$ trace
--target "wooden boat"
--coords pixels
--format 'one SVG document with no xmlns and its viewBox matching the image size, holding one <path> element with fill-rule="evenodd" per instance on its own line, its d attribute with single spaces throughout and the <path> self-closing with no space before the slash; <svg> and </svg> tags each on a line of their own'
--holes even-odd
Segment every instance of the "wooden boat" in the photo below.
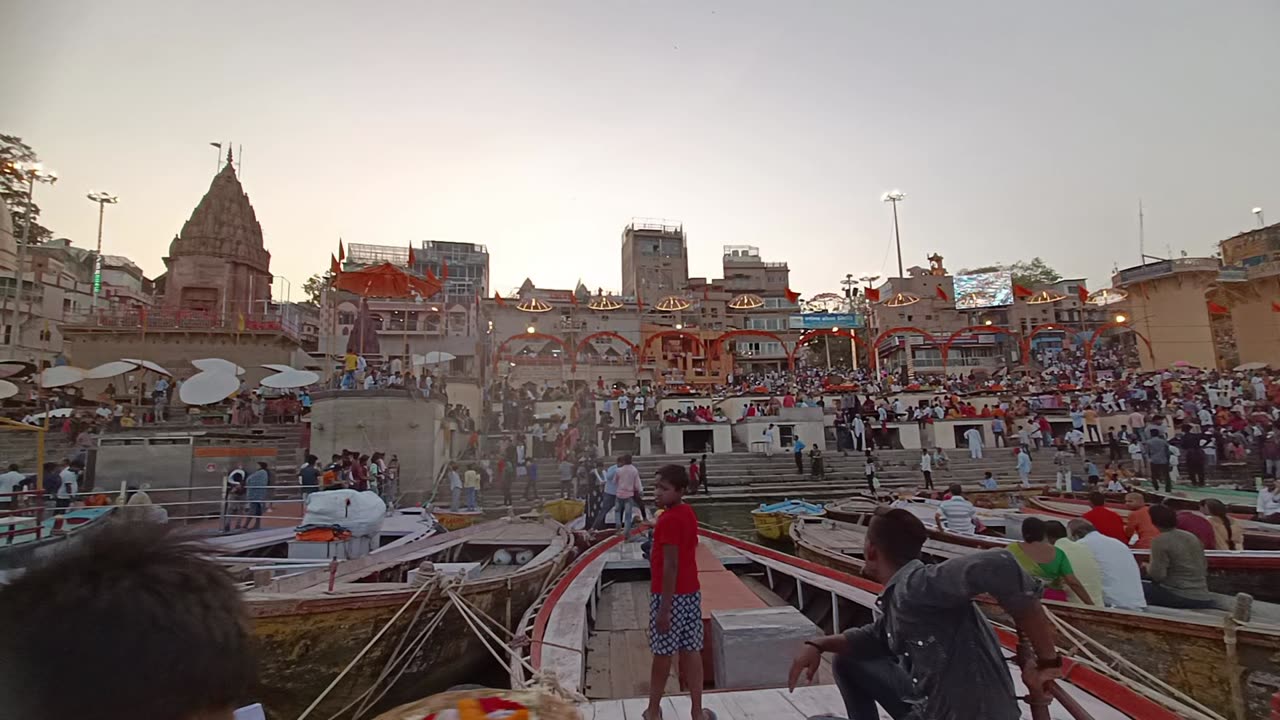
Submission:
<svg viewBox="0 0 1280 720">
<path fill-rule="evenodd" d="M 825 511 L 823 506 L 799 500 L 785 500 L 780 502 L 769 504 L 764 504 L 751 512 L 753 523 L 758 534 L 765 539 L 774 540 L 780 540 L 786 538 L 793 518 L 798 515 L 811 516 L 822 516 Z"/>
<path fill-rule="evenodd" d="M 432 513 L 441 526 L 450 531 L 459 530 L 473 525 L 483 519 L 483 512 L 479 510 L 461 510 L 433 509 Z"/>
<path fill-rule="evenodd" d="M 1247 707 L 1247 718 L 1265 719 L 1270 696 L 1280 688 L 1280 680 L 1275 673 L 1277 655 L 1280 651 L 1280 627 L 1274 606 L 1266 610 L 1265 623 L 1236 624 L 1224 619 L 1223 611 L 1152 608 L 1142 612 L 1097 607 L 1047 600 L 1045 604 L 1055 616 L 1132 662 L 1141 663 L 1143 668 L 1226 717 L 1232 717 L 1237 700 L 1232 691 L 1233 668 L 1240 673 L 1241 700 Z M 800 557 L 847 573 L 859 574 L 863 567 L 862 552 L 866 527 L 827 520 L 794 523 L 790 533 Z M 941 561 L 978 550 L 931 538 L 922 547 L 926 561 Z M 1008 622 L 1000 607 L 985 602 L 979 607 L 996 621 Z"/>
<path fill-rule="evenodd" d="M 551 517 L 562 524 L 568 524 L 578 517 L 583 515 L 585 508 L 585 502 L 581 500 L 572 498 L 559 498 L 553 500 L 549 500 L 543 503 L 543 510 Z"/>
<path fill-rule="evenodd" d="M 737 660 L 737 669 L 749 664 L 755 676 L 749 687 L 738 687 L 731 664 L 717 644 L 716 623 L 728 614 L 741 618 L 753 611 L 811 624 L 813 634 L 838 632 L 869 622 L 880 585 L 797 557 L 702 529 L 697 554 L 704 615 L 704 706 L 716 712 L 720 720 L 800 720 L 819 714 L 847 715 L 826 659 L 813 685 L 786 692 L 786 674 L 795 647 L 778 640 L 780 652 Z M 537 678 L 550 677 L 558 686 L 586 697 L 581 709 L 583 718 L 638 718 L 646 705 L 650 656 L 647 642 L 649 581 L 634 575 L 639 549 L 614 537 L 594 546 L 580 557 L 522 619 L 519 632 L 532 639 L 512 670 L 512 687 L 524 687 Z M 1059 683 L 1056 696 L 1083 709 L 1094 720 L 1125 718 L 1172 720 L 1177 715 L 1085 666 L 1067 661 L 1066 681 Z M 689 718 L 690 705 L 674 669 L 663 699 L 663 717 Z M 1058 720 L 1087 717 L 1072 714 L 1060 699 L 1049 706 L 1050 716 Z M 1014 645 L 1012 633 L 996 630 L 1006 648 Z M 1019 674 L 1013 673 L 1016 691 L 1025 693 Z M 1023 717 L 1031 718 L 1029 706 L 1022 706 Z"/>
<path fill-rule="evenodd" d="M 33 510 L 31 516 L 15 511 L 4 518 L 4 529 L 0 536 L 0 582 L 9 573 L 20 569 L 56 550 L 58 546 L 108 521 L 113 515 L 114 506 L 76 508 L 61 515 L 47 514 Z"/>
<path fill-rule="evenodd" d="M 1179 484 L 1174 486 L 1174 493 L 1169 493 L 1139 486 L 1134 488 L 1134 492 L 1140 492 L 1148 502 L 1165 504 L 1177 510 L 1198 510 L 1201 500 L 1213 498 L 1222 501 L 1231 515 L 1240 519 L 1249 519 L 1254 516 L 1256 507 L 1256 495 L 1233 489 L 1208 486 L 1201 487 Z M 1085 491 L 1075 491 L 1065 492 L 1050 488 L 1040 495 L 1056 498 L 1060 497 L 1082 500 L 1087 500 L 1090 493 Z M 1107 502 L 1123 503 L 1127 492 L 1103 492 Z"/>
<path fill-rule="evenodd" d="M 324 568 L 282 579 L 247 592 L 245 597 L 259 649 L 261 700 L 271 717 L 296 718 L 354 661 L 360 651 L 372 642 L 368 651 L 333 688 L 310 717 L 328 718 L 361 696 L 388 666 L 401 676 L 373 709 L 382 709 L 468 680 L 488 654 L 451 606 L 440 630 L 426 633 L 431 619 L 451 602 L 438 582 L 428 578 L 429 590 L 414 582 L 430 575 L 455 578 L 449 587 L 464 601 L 510 629 L 548 583 L 568 563 L 573 551 L 573 537 L 565 527 L 547 518 L 533 521 L 503 518 L 449 533 L 442 533 L 338 564 L 335 573 Z M 402 640 L 408 648 L 419 646 L 399 663 L 391 663 Z M 387 632 L 373 642 L 384 626 Z"/>
<path fill-rule="evenodd" d="M 1244 549 L 1249 550 L 1280 550 L 1280 525 L 1263 523 L 1250 520 L 1239 520 L 1244 536 Z M 1036 511 L 1064 517 L 1079 517 L 1089 510 L 1090 506 L 1087 501 L 1064 498 L 1053 498 L 1040 496 L 1026 499 L 1028 507 Z M 1129 511 L 1125 506 L 1108 503 L 1107 507 L 1115 511 L 1122 516 L 1127 516 Z"/>
</svg>

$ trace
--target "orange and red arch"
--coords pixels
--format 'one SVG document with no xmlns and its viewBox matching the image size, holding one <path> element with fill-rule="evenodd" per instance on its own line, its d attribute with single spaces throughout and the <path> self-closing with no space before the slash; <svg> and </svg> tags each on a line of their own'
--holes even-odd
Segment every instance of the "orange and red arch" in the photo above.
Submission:
<svg viewBox="0 0 1280 720">
<path fill-rule="evenodd" d="M 985 334 L 1002 334 L 1010 337 L 1017 341 L 1019 335 L 1004 327 L 993 325 L 976 325 L 962 328 L 950 334 L 942 345 L 941 349 L 942 373 L 946 375 L 950 348 L 954 342 L 965 336 Z"/>
<path fill-rule="evenodd" d="M 499 345 L 495 351 L 492 365 L 496 369 L 500 359 L 507 348 L 512 341 L 521 340 L 544 340 L 558 344 L 563 351 L 562 363 L 565 355 L 570 355 L 571 350 L 563 339 L 552 335 L 538 332 L 531 333 L 522 333 L 510 336 L 504 340 Z"/>
<path fill-rule="evenodd" d="M 681 330 L 664 330 L 650 335 L 643 340 L 638 356 L 642 362 L 647 353 L 649 346 L 655 339 L 667 337 L 679 337 L 686 338 L 692 341 L 697 349 L 701 351 L 706 349 L 702 340 L 696 334 Z"/>
<path fill-rule="evenodd" d="M 638 363 L 640 356 L 640 349 L 637 345 L 618 333 L 611 331 L 600 331 L 588 335 L 582 338 L 578 343 L 574 351 L 572 359 L 572 365 L 576 368 L 577 360 L 577 356 L 582 353 L 591 341 L 598 338 L 607 337 L 618 341 L 625 345 L 631 352 L 635 362 Z"/>
</svg>

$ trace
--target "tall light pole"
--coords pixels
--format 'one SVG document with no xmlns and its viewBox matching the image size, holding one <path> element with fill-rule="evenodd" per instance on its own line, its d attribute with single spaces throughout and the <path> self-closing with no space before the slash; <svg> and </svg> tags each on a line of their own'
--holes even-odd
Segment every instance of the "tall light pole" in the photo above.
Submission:
<svg viewBox="0 0 1280 720">
<path fill-rule="evenodd" d="M 1261 228 L 1265 226 L 1265 222 L 1263 212 L 1263 208 L 1259 207 L 1254 207 L 1251 212 L 1256 216 L 1258 223 L 1258 227 Z"/>
<path fill-rule="evenodd" d="M 102 256 L 102 242 L 105 204 L 117 204 L 118 198 L 102 191 L 96 191 L 88 193 L 87 198 L 99 205 L 99 218 L 93 280 L 93 301 L 91 307 L 96 311 L 101 292 L 103 263 Z"/>
<path fill-rule="evenodd" d="M 30 229 L 33 220 L 34 210 L 33 195 L 36 182 L 51 184 L 57 182 L 58 176 L 55 171 L 47 169 L 40 163 L 19 162 L 12 165 L 12 170 L 27 181 L 27 205 L 22 236 L 17 248 L 16 269 L 17 279 L 15 304 L 13 314 L 13 323 L 10 334 L 11 357 L 16 357 L 20 334 L 21 306 L 24 282 L 24 265 L 26 248 L 29 241 Z"/>
<path fill-rule="evenodd" d="M 888 202 L 892 204 L 893 210 L 895 241 L 897 250 L 898 272 L 898 278 L 904 277 L 898 217 L 897 208 L 897 204 L 905 199 L 906 195 L 901 190 L 895 189 L 882 194 L 882 202 Z"/>
</svg>

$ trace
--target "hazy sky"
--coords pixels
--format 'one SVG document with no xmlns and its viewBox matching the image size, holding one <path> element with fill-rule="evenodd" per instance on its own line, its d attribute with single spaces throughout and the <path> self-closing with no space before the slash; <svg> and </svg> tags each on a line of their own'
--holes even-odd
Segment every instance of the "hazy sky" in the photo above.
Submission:
<svg viewBox="0 0 1280 720">
<path fill-rule="evenodd" d="M 683 221 L 689 236 L 691 274 L 719 276 L 722 244 L 757 244 L 766 259 L 790 262 L 793 287 L 807 295 L 834 289 L 845 273 L 893 273 L 891 216 L 879 195 L 896 186 L 909 193 L 900 213 L 906 266 L 937 250 L 950 269 L 1041 255 L 1064 273 L 1104 285 L 1113 269 L 1138 263 L 1136 203 L 1145 202 L 1148 252 L 1207 254 L 1214 242 L 1255 224 L 1254 205 L 1280 220 L 1279 4 L 1273 0 L 1081 2 L 627 2 L 606 0 L 481 2 L 95 2 L 7 0 L 0 130 L 23 136 L 63 178 L 55 187 L 38 189 L 46 226 L 82 245 L 93 245 L 97 210 L 83 194 L 101 188 L 121 197 L 108 211 L 105 251 L 129 256 L 151 275 L 215 173 L 213 140 L 244 145 L 243 180 L 262 225 L 274 272 L 298 287 L 309 274 L 323 271 L 338 241 L 399 244 L 431 238 L 487 244 L 495 288 L 506 292 L 528 275 L 543 287 L 620 287 L 619 233 L 632 216 Z"/>
</svg>

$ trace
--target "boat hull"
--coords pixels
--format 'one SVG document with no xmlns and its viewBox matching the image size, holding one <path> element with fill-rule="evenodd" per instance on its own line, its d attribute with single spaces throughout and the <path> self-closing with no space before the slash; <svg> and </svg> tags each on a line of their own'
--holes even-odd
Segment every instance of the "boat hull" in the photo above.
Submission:
<svg viewBox="0 0 1280 720">
<path fill-rule="evenodd" d="M 1268 525 L 1246 521 L 1243 531 L 1244 550 L 1280 550 L 1280 526 Z M 1089 509 L 1089 505 L 1081 501 L 1062 498 L 1050 498 L 1032 497 L 1027 499 L 1028 508 L 1035 511 L 1063 517 L 1080 517 Z M 1128 512 L 1124 507 L 1112 507 L 1118 511 Z"/>
<path fill-rule="evenodd" d="M 291 596 L 249 603 L 253 633 L 259 652 L 260 699 L 271 717 L 296 718 L 396 614 L 412 595 L 412 590 L 341 596 Z M 428 637 L 399 680 L 374 708 L 387 708 L 473 678 L 476 670 L 491 657 L 453 609 L 450 616 Z M 472 605 L 509 628 L 536 599 L 545 583 L 567 564 L 572 546 L 567 546 L 552 559 L 509 575 L 465 583 L 460 594 Z M 385 666 L 402 636 L 414 639 L 446 601 L 435 592 L 419 615 L 413 606 L 398 618 L 383 636 L 316 709 L 314 717 L 330 717 L 364 692 Z"/>
<path fill-rule="evenodd" d="M 543 506 L 544 511 L 553 519 L 563 524 L 567 524 L 584 514 L 585 503 L 581 500 L 565 498 L 545 502 Z"/>
<path fill-rule="evenodd" d="M 449 531 L 455 531 L 472 526 L 483 519 L 483 514 L 479 512 L 464 512 L 442 511 L 437 510 L 432 513 L 442 527 Z"/>
</svg>

